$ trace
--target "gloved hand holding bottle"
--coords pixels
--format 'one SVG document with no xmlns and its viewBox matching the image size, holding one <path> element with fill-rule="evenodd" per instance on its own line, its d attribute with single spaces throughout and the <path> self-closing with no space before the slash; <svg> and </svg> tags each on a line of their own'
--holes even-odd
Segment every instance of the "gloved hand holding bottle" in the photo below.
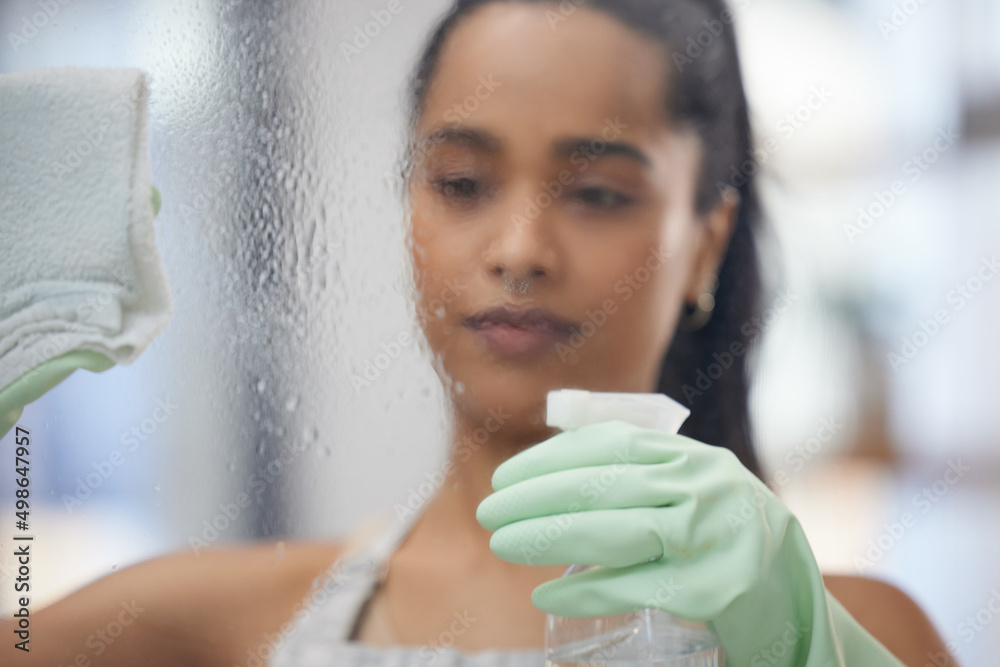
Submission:
<svg viewBox="0 0 1000 667">
<path fill-rule="evenodd" d="M 493 533 L 489 546 L 495 555 L 510 562 L 539 565 L 575 564 L 604 566 L 546 582 L 533 590 L 532 603 L 541 610 L 559 616 L 608 616 L 654 606 L 684 619 L 707 622 L 719 636 L 730 667 L 899 667 L 903 664 L 875 639 L 828 592 L 800 524 L 782 502 L 727 449 L 613 419 L 565 431 L 519 453 L 498 466 L 491 480 L 494 492 L 477 507 L 478 522 Z M 545 549 L 537 549 L 539 535 L 545 536 Z"/>
</svg>

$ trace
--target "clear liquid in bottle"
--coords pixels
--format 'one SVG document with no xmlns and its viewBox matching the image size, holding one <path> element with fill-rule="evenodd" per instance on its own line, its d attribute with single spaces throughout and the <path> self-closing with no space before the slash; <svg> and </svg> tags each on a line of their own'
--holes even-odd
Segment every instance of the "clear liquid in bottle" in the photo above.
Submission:
<svg viewBox="0 0 1000 667">
<path fill-rule="evenodd" d="M 564 617 L 547 615 L 545 638 L 546 667 L 582 667 L 598 665 L 612 667 L 725 667 L 725 656 L 717 635 L 704 624 L 684 620 L 657 608 L 647 608 L 624 614 L 594 617 Z M 676 433 L 691 411 L 663 394 L 602 393 L 571 389 L 549 391 L 547 406 L 547 425 L 567 430 L 590 423 L 614 419 L 620 419 L 642 427 Z M 592 569 L 599 566 L 573 565 L 565 572 L 565 576 Z"/>
<path fill-rule="evenodd" d="M 703 624 L 688 621 L 674 616 L 660 609 L 652 608 L 619 615 L 594 617 L 563 617 L 548 615 L 546 631 L 546 667 L 579 667 L 600 665 L 610 667 L 725 667 L 725 657 L 717 636 Z M 589 566 L 572 566 L 567 575 L 592 568 Z"/>
</svg>

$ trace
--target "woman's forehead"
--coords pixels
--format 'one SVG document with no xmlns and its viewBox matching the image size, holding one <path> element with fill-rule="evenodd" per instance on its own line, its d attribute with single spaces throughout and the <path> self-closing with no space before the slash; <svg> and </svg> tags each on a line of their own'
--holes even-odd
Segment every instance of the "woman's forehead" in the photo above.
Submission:
<svg viewBox="0 0 1000 667">
<path fill-rule="evenodd" d="M 525 127 L 560 135 L 599 133 L 609 120 L 617 117 L 636 131 L 658 129 L 668 124 L 664 107 L 667 70 L 663 47 L 602 12 L 581 9 L 553 27 L 545 13 L 552 11 L 547 3 L 498 2 L 486 5 L 461 21 L 445 42 L 425 102 L 421 126 L 426 129 L 450 121 L 501 127 Z"/>
</svg>

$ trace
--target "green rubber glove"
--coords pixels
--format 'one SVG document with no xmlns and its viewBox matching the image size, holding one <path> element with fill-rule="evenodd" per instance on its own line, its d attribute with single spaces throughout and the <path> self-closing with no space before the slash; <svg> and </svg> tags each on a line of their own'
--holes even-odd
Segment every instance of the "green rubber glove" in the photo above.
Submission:
<svg viewBox="0 0 1000 667">
<path fill-rule="evenodd" d="M 79 368 L 84 368 L 93 372 L 102 372 L 115 365 L 113 361 L 101 353 L 90 350 L 75 350 L 51 359 L 35 367 L 0 391 L 0 437 L 6 434 L 17 422 L 23 413 L 24 406 L 36 400 L 60 383 L 74 371 Z"/>
<path fill-rule="evenodd" d="M 490 547 L 495 555 L 510 562 L 533 565 L 581 564 L 605 566 L 543 583 L 532 592 L 532 603 L 543 612 L 566 617 L 616 615 L 654 606 L 687 620 L 708 622 L 718 635 L 732 667 L 899 667 L 903 664 L 858 624 L 827 590 L 799 522 L 769 488 L 742 465 L 730 450 L 617 420 L 592 424 L 558 434 L 519 453 L 498 466 L 492 478 L 493 492 L 478 505 L 477 521 L 492 532 Z"/>
<path fill-rule="evenodd" d="M 88 350 L 73 350 L 67 353 L 51 359 L 33 368 L 8 385 L 0 390 L 0 437 L 4 436 L 20 418 L 26 405 L 36 400 L 56 386 L 78 368 L 84 368 L 93 372 L 102 372 L 114 366 L 115 362 L 99 352 Z M 160 192 L 155 186 L 151 186 L 151 201 L 155 218 L 161 207 L 162 200 Z"/>
</svg>

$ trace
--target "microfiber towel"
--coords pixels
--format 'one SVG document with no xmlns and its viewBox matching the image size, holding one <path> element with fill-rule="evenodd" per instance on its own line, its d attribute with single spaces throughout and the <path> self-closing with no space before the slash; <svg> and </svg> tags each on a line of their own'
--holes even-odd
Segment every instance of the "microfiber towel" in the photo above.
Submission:
<svg viewBox="0 0 1000 667">
<path fill-rule="evenodd" d="M 0 389 L 51 360 L 75 351 L 92 350 L 121 365 L 134 362 L 171 319 L 173 306 L 155 240 L 147 130 L 148 86 L 143 72 L 137 69 L 94 69 L 73 67 L 0 74 L 0 343 Z"/>
</svg>

